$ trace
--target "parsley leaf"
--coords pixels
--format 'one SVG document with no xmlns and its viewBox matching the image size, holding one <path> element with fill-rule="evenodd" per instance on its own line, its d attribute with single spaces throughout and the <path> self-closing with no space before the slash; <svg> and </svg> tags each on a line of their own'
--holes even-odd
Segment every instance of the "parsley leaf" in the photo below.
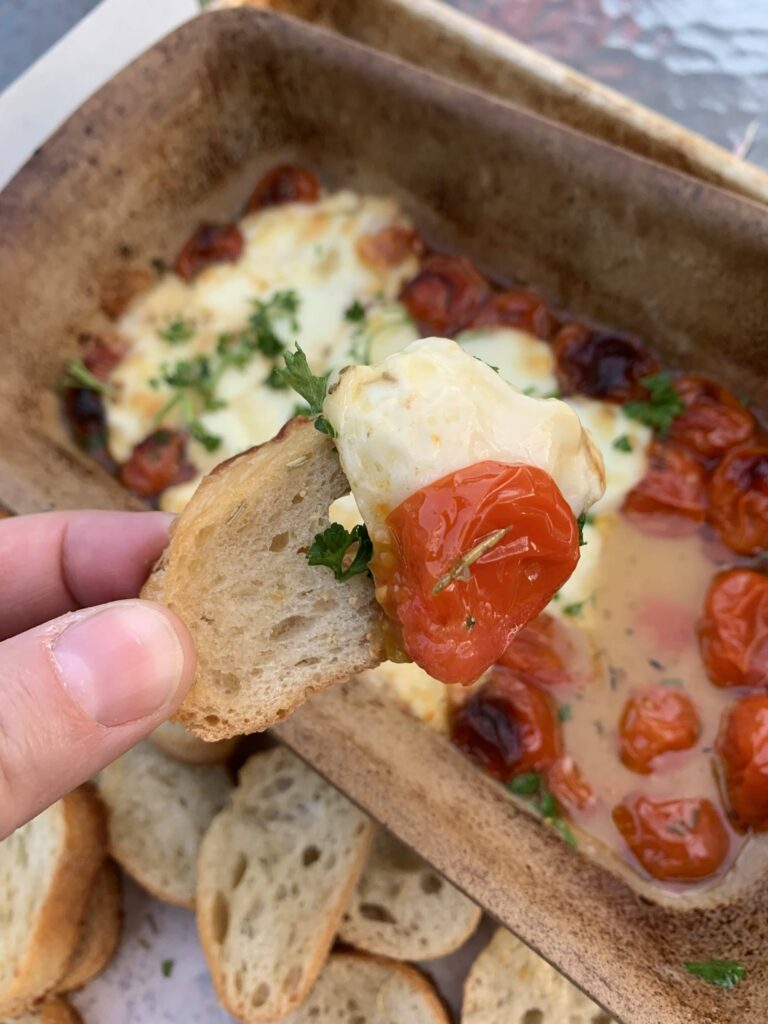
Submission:
<svg viewBox="0 0 768 1024">
<path fill-rule="evenodd" d="M 576 837 L 567 822 L 563 817 L 562 811 L 556 798 L 547 785 L 545 779 L 539 772 L 532 771 L 519 774 L 514 777 L 506 784 L 506 788 L 514 794 L 529 800 L 531 806 L 544 820 L 547 824 L 554 828 L 569 845 L 576 847 L 577 843 Z"/>
<path fill-rule="evenodd" d="M 180 344 L 189 340 L 194 336 L 196 328 L 194 322 L 185 319 L 181 316 L 177 316 L 164 328 L 158 331 L 158 336 L 163 340 L 172 345 Z"/>
<path fill-rule="evenodd" d="M 574 602 L 564 606 L 562 610 L 564 614 L 572 617 L 576 617 L 580 615 L 583 607 L 586 602 L 584 600 L 579 602 Z"/>
<path fill-rule="evenodd" d="M 711 960 L 700 962 L 687 962 L 683 965 L 688 973 L 705 981 L 725 989 L 732 988 L 746 978 L 746 971 L 741 965 L 734 961 L 718 960 Z"/>
<path fill-rule="evenodd" d="M 613 442 L 612 447 L 616 450 L 629 453 L 633 451 L 633 446 L 628 434 L 623 434 L 615 439 Z"/>
<path fill-rule="evenodd" d="M 587 514 L 584 512 L 576 519 L 579 533 L 579 546 L 585 546 L 587 542 L 584 537 L 584 526 L 588 523 Z"/>
<path fill-rule="evenodd" d="M 109 395 L 113 392 L 112 386 L 94 375 L 85 365 L 82 359 L 73 359 L 66 364 L 59 383 L 60 387 L 65 390 L 82 389 L 94 391 L 102 394 Z"/>
<path fill-rule="evenodd" d="M 164 959 L 161 964 L 161 972 L 163 977 L 168 978 L 171 976 L 175 963 L 173 959 Z"/>
<path fill-rule="evenodd" d="M 633 401 L 624 404 L 623 408 L 626 415 L 648 426 L 663 438 L 667 436 L 673 420 L 685 410 L 685 404 L 674 386 L 673 379 L 669 373 L 662 372 L 657 374 L 641 378 L 640 383 L 648 389 L 650 398 L 646 401 Z"/>
<path fill-rule="evenodd" d="M 289 387 L 281 375 L 278 366 L 273 366 L 264 381 L 265 385 L 276 390 L 283 390 Z"/>
<path fill-rule="evenodd" d="M 278 368 L 277 372 L 285 383 L 299 394 L 304 399 L 308 406 L 310 415 L 317 415 L 321 413 L 327 392 L 329 374 L 318 376 L 312 374 L 309 368 L 305 353 L 297 343 L 296 352 L 286 352 L 284 356 L 285 368 Z"/>
<path fill-rule="evenodd" d="M 353 323 L 359 323 L 365 320 L 366 316 L 366 311 L 362 304 L 356 299 L 345 311 L 344 315 L 346 320 Z"/>
<path fill-rule="evenodd" d="M 572 715 L 571 708 L 569 704 L 561 704 L 558 709 L 558 718 L 560 722 L 566 722 L 571 720 Z"/>
<path fill-rule="evenodd" d="M 190 435 L 196 440 L 203 445 L 206 450 L 210 452 L 217 450 L 223 441 L 221 437 L 210 433 L 199 419 L 195 418 L 189 421 L 187 425 Z"/>
<path fill-rule="evenodd" d="M 340 581 L 345 581 L 368 570 L 368 566 L 373 553 L 373 547 L 367 529 L 364 525 L 357 525 L 350 532 L 338 523 L 332 523 L 323 532 L 316 535 L 306 557 L 309 564 L 326 566 L 332 570 L 336 579 Z M 351 561 L 345 567 L 344 563 L 348 552 L 353 545 L 357 545 L 357 549 Z"/>
</svg>

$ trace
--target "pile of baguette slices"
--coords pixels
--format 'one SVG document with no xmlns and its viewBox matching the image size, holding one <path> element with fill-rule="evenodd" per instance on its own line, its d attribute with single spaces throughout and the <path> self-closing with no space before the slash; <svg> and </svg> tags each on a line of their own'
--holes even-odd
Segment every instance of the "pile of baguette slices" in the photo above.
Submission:
<svg viewBox="0 0 768 1024">
<path fill-rule="evenodd" d="M 219 1000 L 234 1018 L 247 1024 L 449 1024 L 451 1016 L 429 979 L 411 963 L 434 960 L 458 950 L 477 929 L 482 912 L 445 879 L 282 746 L 260 751 L 241 762 L 236 783 L 230 765 L 240 763 L 231 741 L 203 743 L 170 723 L 105 770 L 96 783 L 72 792 L 0 844 L 0 1020 L 68 1024 L 82 1020 L 66 995 L 85 985 L 108 965 L 120 945 L 123 890 L 118 865 L 156 898 L 195 910 L 199 937 Z M 606 1024 L 610 1018 L 503 928 L 498 929 L 471 967 L 464 990 L 461 1024 Z"/>
</svg>

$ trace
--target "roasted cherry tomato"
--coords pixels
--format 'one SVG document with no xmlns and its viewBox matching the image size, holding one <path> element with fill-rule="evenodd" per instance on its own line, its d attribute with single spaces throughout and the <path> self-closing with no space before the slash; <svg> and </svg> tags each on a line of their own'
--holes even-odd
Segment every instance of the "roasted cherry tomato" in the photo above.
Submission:
<svg viewBox="0 0 768 1024">
<path fill-rule="evenodd" d="M 63 398 L 65 414 L 70 425 L 75 442 L 108 471 L 114 472 L 115 466 L 107 447 L 107 431 L 105 411 L 101 394 L 90 389 L 78 388 L 69 388 L 64 391 Z"/>
<path fill-rule="evenodd" d="M 195 470 L 185 459 L 186 438 L 181 432 L 160 428 L 135 447 L 129 459 L 120 469 L 120 479 L 123 484 L 142 497 L 155 497 L 168 487 L 191 479 L 195 474 Z"/>
<path fill-rule="evenodd" d="M 691 700 L 684 692 L 664 687 L 653 687 L 631 696 L 626 703 L 621 716 L 619 729 L 620 735 L 619 748 L 622 761 L 631 770 L 645 774 L 652 772 L 657 757 L 670 752 L 686 750 L 694 746 L 700 734 L 701 728 L 698 716 Z"/>
<path fill-rule="evenodd" d="M 761 831 L 768 830 L 768 695 L 752 695 L 736 701 L 725 715 L 718 736 L 716 749 L 722 765 L 724 782 L 733 816 L 739 825 Z"/>
<path fill-rule="evenodd" d="M 501 658 L 517 630 L 537 615 L 571 574 L 579 559 L 578 531 L 574 515 L 549 474 L 535 467 L 486 461 L 445 476 L 402 502 L 387 518 L 394 549 L 375 554 L 370 567 L 382 592 L 380 600 L 402 629 L 404 645 L 410 657 L 434 677 L 448 683 L 470 683 Z"/>
<path fill-rule="evenodd" d="M 470 323 L 490 296 L 490 285 L 469 260 L 462 257 L 435 255 L 426 258 L 420 271 L 402 290 L 400 298 L 410 315 L 426 333 L 432 333 L 438 336 L 452 336 Z"/>
<path fill-rule="evenodd" d="M 471 322 L 470 327 L 499 326 L 507 326 L 528 332 L 544 340 L 549 340 L 553 335 L 556 325 L 556 321 L 540 298 L 531 292 L 509 290 L 494 295 L 485 303 Z"/>
<path fill-rule="evenodd" d="M 545 768 L 560 755 L 560 728 L 554 703 L 548 695 L 529 684 L 504 667 L 496 667 L 490 678 L 455 712 L 451 725 L 452 740 L 468 757 L 494 777 L 505 782 L 520 772 Z"/>
<path fill-rule="evenodd" d="M 596 805 L 596 795 L 591 785 L 584 777 L 579 767 L 570 754 L 558 758 L 549 768 L 547 774 L 547 782 L 550 789 L 560 804 L 570 811 L 585 811 Z"/>
<path fill-rule="evenodd" d="M 708 799 L 698 798 L 656 800 L 643 795 L 629 796 L 613 810 L 614 823 L 642 867 L 656 880 L 672 882 L 689 882 L 701 880 L 716 873 L 728 856 L 730 844 L 728 832 L 718 811 Z"/>
<path fill-rule="evenodd" d="M 127 347 L 126 343 L 116 338 L 108 341 L 98 335 L 89 338 L 83 357 L 83 362 L 85 366 L 93 375 L 101 380 L 106 380 L 125 354 Z"/>
<path fill-rule="evenodd" d="M 674 387 L 685 404 L 685 411 L 673 419 L 670 429 L 670 438 L 706 459 L 719 458 L 731 449 L 750 440 L 755 432 L 755 418 L 732 393 L 712 380 L 699 376 L 683 376 L 674 380 Z"/>
<path fill-rule="evenodd" d="M 716 685 L 722 687 L 759 687 L 768 689 L 768 576 L 745 568 L 737 568 L 718 574 L 709 587 L 702 617 L 698 624 L 698 631 L 701 656 L 710 679 Z"/>
<path fill-rule="evenodd" d="M 499 663 L 514 670 L 517 674 L 528 681 L 543 685 L 554 685 L 570 681 L 565 661 L 571 648 L 568 628 L 552 616 L 544 612 L 539 615 L 520 630 L 500 658 Z"/>
<path fill-rule="evenodd" d="M 233 224 L 225 225 L 201 224 L 178 253 L 174 268 L 177 274 L 186 281 L 192 281 L 201 271 L 214 264 L 225 262 L 236 262 L 240 257 L 244 244 L 244 239 L 238 227 Z"/>
<path fill-rule="evenodd" d="M 752 554 L 768 547 L 768 448 L 754 445 L 733 450 L 726 456 L 714 472 L 709 484 L 709 518 L 724 542 L 734 551 L 740 554 Z"/>
<path fill-rule="evenodd" d="M 609 401 L 622 402 L 647 398 L 647 391 L 640 382 L 642 378 L 658 372 L 659 364 L 655 357 L 636 340 L 594 332 L 580 325 L 568 324 L 559 330 L 554 339 L 558 381 L 563 392 L 567 394 L 578 393 Z"/>
<path fill-rule="evenodd" d="M 706 512 L 706 472 L 697 460 L 682 448 L 674 444 L 656 440 L 650 447 L 648 468 L 644 477 L 626 496 L 622 509 L 625 516 L 644 532 L 658 536 L 677 537 L 693 533 L 704 520 Z"/>
<path fill-rule="evenodd" d="M 423 254 L 424 244 L 421 238 L 415 230 L 407 226 L 395 224 L 386 226 L 373 233 L 361 235 L 356 244 L 356 252 L 361 261 L 368 266 L 375 269 L 384 269 L 397 266 L 402 263 L 410 256 Z"/>
<path fill-rule="evenodd" d="M 250 213 L 263 208 L 293 202 L 313 203 L 318 200 L 320 193 L 320 182 L 313 172 L 303 167 L 292 165 L 280 165 L 265 173 L 255 187 L 246 206 L 246 211 Z"/>
</svg>

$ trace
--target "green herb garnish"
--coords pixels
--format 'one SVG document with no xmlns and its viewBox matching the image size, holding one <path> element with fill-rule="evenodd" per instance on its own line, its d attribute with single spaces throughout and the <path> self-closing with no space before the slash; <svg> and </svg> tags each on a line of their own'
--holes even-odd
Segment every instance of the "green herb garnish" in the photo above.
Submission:
<svg viewBox="0 0 768 1024">
<path fill-rule="evenodd" d="M 278 366 L 273 366 L 264 381 L 265 385 L 276 390 L 282 390 L 287 389 L 288 386 L 281 375 Z"/>
<path fill-rule="evenodd" d="M 113 388 L 106 382 L 95 376 L 85 365 L 82 359 L 74 359 L 67 363 L 60 379 L 59 386 L 64 390 L 79 389 L 91 390 L 106 395 L 112 394 Z"/>
<path fill-rule="evenodd" d="M 333 426 L 321 415 L 328 388 L 329 373 L 319 376 L 311 373 L 305 354 L 297 343 L 296 352 L 284 352 L 285 368 L 277 368 L 277 373 L 281 379 L 304 399 L 308 406 L 307 415 L 316 417 L 315 426 L 318 430 L 332 437 L 336 436 Z"/>
<path fill-rule="evenodd" d="M 629 453 L 633 451 L 633 446 L 628 434 L 624 434 L 614 439 L 612 446 L 616 450 Z"/>
<path fill-rule="evenodd" d="M 587 542 L 584 537 L 584 528 L 589 521 L 586 513 L 585 512 L 578 516 L 577 519 L 579 546 L 585 546 Z"/>
<path fill-rule="evenodd" d="M 506 785 L 510 792 L 529 801 L 531 806 L 544 820 L 547 824 L 554 828 L 569 845 L 576 847 L 577 843 L 576 837 L 567 822 L 563 817 L 561 809 L 556 798 L 547 785 L 543 776 L 537 771 L 523 773 L 512 778 Z"/>
<path fill-rule="evenodd" d="M 357 525 L 350 532 L 338 523 L 332 523 L 323 532 L 316 535 L 306 557 L 309 564 L 326 566 L 332 570 L 336 579 L 340 581 L 345 581 L 368 570 L 368 566 L 373 553 L 373 547 L 367 529 L 364 525 Z M 356 545 L 356 550 L 351 561 L 347 559 L 348 551 Z"/>
<path fill-rule="evenodd" d="M 164 328 L 157 333 L 161 339 L 172 345 L 184 343 L 191 339 L 194 335 L 196 330 L 195 325 L 192 321 L 186 320 L 182 316 L 177 316 Z"/>
<path fill-rule="evenodd" d="M 174 959 L 164 959 L 161 964 L 161 972 L 163 977 L 168 978 L 170 977 L 173 971 L 174 965 Z"/>
<path fill-rule="evenodd" d="M 564 614 L 573 617 L 579 616 L 586 601 L 581 601 L 579 602 L 574 602 L 564 606 L 562 610 Z"/>
<path fill-rule="evenodd" d="M 688 973 L 709 983 L 727 989 L 734 987 L 746 978 L 746 971 L 738 962 L 723 960 L 710 960 L 701 962 L 686 962 L 684 966 Z"/>
<path fill-rule="evenodd" d="M 561 704 L 558 709 L 558 718 L 560 722 L 566 722 L 571 720 L 572 715 L 571 708 L 569 704 Z"/>
<path fill-rule="evenodd" d="M 366 319 L 366 312 L 364 306 L 356 299 L 345 311 L 344 315 L 346 320 L 353 323 L 360 323 Z"/>
<path fill-rule="evenodd" d="M 633 401 L 624 404 L 623 408 L 626 415 L 646 425 L 662 437 L 667 437 L 673 420 L 685 410 L 685 404 L 674 386 L 673 379 L 669 373 L 662 372 L 657 374 L 641 378 L 640 382 L 649 392 L 649 399 L 645 401 Z"/>
</svg>

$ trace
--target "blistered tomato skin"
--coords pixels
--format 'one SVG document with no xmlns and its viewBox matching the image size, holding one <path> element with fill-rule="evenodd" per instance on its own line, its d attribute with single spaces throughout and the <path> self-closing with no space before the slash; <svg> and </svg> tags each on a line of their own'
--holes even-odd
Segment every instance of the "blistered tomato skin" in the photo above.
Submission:
<svg viewBox="0 0 768 1024">
<path fill-rule="evenodd" d="M 718 532 L 722 540 L 731 550 L 744 555 L 754 554 L 768 547 L 768 448 L 755 445 L 735 449 L 724 458 L 711 477 L 708 492 L 710 521 Z"/>
<path fill-rule="evenodd" d="M 413 255 L 421 255 L 424 250 L 424 243 L 416 231 L 409 227 L 395 224 L 386 226 L 373 233 L 362 235 L 356 243 L 356 253 L 364 264 L 374 269 L 384 269 L 397 266 Z"/>
<path fill-rule="evenodd" d="M 554 702 L 547 694 L 522 680 L 506 668 L 496 667 L 489 678 L 458 710 L 452 719 L 451 734 L 453 742 L 473 761 L 494 777 L 505 783 L 520 772 L 544 769 L 559 757 L 561 750 L 560 727 Z"/>
<path fill-rule="evenodd" d="M 722 766 L 723 778 L 732 815 L 739 826 L 760 831 L 768 831 L 768 695 L 752 695 L 735 702 L 724 716 L 718 737 L 716 748 Z"/>
<path fill-rule="evenodd" d="M 505 326 L 527 332 L 543 340 L 550 340 L 556 328 L 556 321 L 540 298 L 532 292 L 509 290 L 493 295 L 480 309 L 469 326 L 475 328 L 490 326 Z"/>
<path fill-rule="evenodd" d="M 622 509 L 623 514 L 641 531 L 657 536 L 668 537 L 679 537 L 693 534 L 705 520 L 707 508 L 706 473 L 700 462 L 679 445 L 655 440 L 650 447 L 648 468 L 644 477 L 626 496 Z"/>
<path fill-rule="evenodd" d="M 191 282 L 197 275 L 210 266 L 224 262 L 235 262 L 240 258 L 244 244 L 244 239 L 238 227 L 234 224 L 220 225 L 206 223 L 200 225 L 178 253 L 174 268 L 177 274 L 187 282 Z"/>
<path fill-rule="evenodd" d="M 186 439 L 182 432 L 163 429 L 156 431 L 135 447 L 129 459 L 120 469 L 120 479 L 123 484 L 140 496 L 148 498 L 156 497 L 169 486 L 181 483 L 192 478 L 196 471 L 185 459 Z"/>
<path fill-rule="evenodd" d="M 462 257 L 432 255 L 425 260 L 419 273 L 402 288 L 400 300 L 425 333 L 445 337 L 452 337 L 471 322 L 491 295 L 490 285 L 469 260 Z"/>
<path fill-rule="evenodd" d="M 697 742 L 701 729 L 700 721 L 692 702 L 686 694 L 674 689 L 663 687 L 653 687 L 634 695 L 627 701 L 621 716 L 619 729 L 620 733 L 619 750 L 622 761 L 630 769 L 642 774 L 648 774 L 654 770 L 656 759 L 667 753 L 690 749 Z"/>
<path fill-rule="evenodd" d="M 657 800 L 638 794 L 626 797 L 613 811 L 614 823 L 636 859 L 651 877 L 664 882 L 695 882 L 712 876 L 722 867 L 729 853 L 730 843 L 728 832 L 718 811 L 708 799 L 699 798 Z"/>
<path fill-rule="evenodd" d="M 535 467 L 486 461 L 448 475 L 410 496 L 389 515 L 387 522 L 393 541 L 392 550 L 374 553 L 371 568 L 378 587 L 377 596 L 390 616 L 401 624 L 405 649 L 413 660 L 435 678 L 447 683 L 471 683 L 501 658 L 517 630 L 537 615 L 571 574 L 579 559 L 578 531 L 574 515 L 549 474 Z M 486 542 L 491 546 L 481 554 L 476 550 Z"/>
<path fill-rule="evenodd" d="M 720 458 L 730 450 L 751 440 L 755 430 L 755 421 L 752 415 L 732 393 L 715 382 L 704 377 L 691 375 L 677 378 L 673 385 L 685 404 L 685 410 L 673 420 L 670 429 L 670 438 L 704 459 Z"/>
<path fill-rule="evenodd" d="M 597 801 L 596 795 L 591 785 L 585 778 L 578 765 L 569 754 L 558 758 L 549 768 L 547 774 L 547 782 L 550 789 L 560 804 L 564 806 L 570 812 L 588 811 L 596 805 Z"/>
<path fill-rule="evenodd" d="M 569 682 L 569 676 L 564 657 L 570 646 L 567 627 L 544 611 L 520 630 L 500 658 L 499 663 L 513 670 L 522 678 L 540 685 L 551 686 Z"/>
<path fill-rule="evenodd" d="M 632 339 L 597 333 L 576 324 L 568 324 L 559 330 L 554 339 L 558 381 L 564 394 L 582 394 L 607 401 L 622 402 L 647 398 L 647 392 L 640 380 L 659 371 L 659 364 L 655 357 L 638 342 Z"/>
<path fill-rule="evenodd" d="M 749 569 L 734 569 L 718 574 L 713 580 L 708 591 L 702 616 L 697 627 L 701 657 L 711 682 L 720 687 L 756 687 L 768 689 L 768 577 Z"/>
<path fill-rule="evenodd" d="M 294 165 L 280 165 L 267 172 L 256 185 L 246 205 L 246 212 L 251 213 L 258 210 L 291 202 L 313 203 L 317 201 L 320 195 L 321 188 L 319 180 L 315 174 L 306 168 Z"/>
</svg>

